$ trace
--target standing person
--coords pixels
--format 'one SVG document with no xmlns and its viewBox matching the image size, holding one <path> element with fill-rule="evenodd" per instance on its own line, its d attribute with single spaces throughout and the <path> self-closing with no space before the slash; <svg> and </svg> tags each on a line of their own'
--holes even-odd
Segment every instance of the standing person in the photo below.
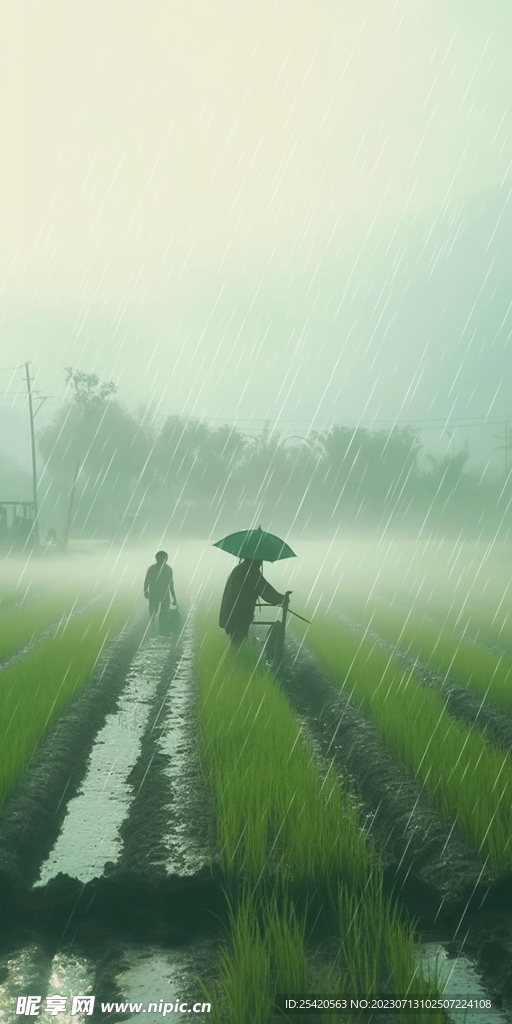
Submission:
<svg viewBox="0 0 512 1024">
<path fill-rule="evenodd" d="M 264 578 L 262 574 L 262 562 L 249 559 L 245 559 L 239 563 L 231 573 L 227 580 L 222 599 L 219 618 L 219 624 L 229 637 L 232 644 L 237 645 L 247 638 L 258 598 L 260 597 L 269 604 L 280 605 L 287 599 L 291 591 L 283 595 L 276 591 Z"/>
<path fill-rule="evenodd" d="M 172 568 L 167 565 L 168 555 L 166 551 L 158 551 L 155 555 L 155 562 L 148 568 L 144 582 L 144 596 L 149 602 L 149 611 L 150 623 L 154 620 L 159 611 L 159 624 L 160 632 L 166 632 L 170 606 L 170 597 L 177 607 L 177 601 L 174 588 Z"/>
</svg>

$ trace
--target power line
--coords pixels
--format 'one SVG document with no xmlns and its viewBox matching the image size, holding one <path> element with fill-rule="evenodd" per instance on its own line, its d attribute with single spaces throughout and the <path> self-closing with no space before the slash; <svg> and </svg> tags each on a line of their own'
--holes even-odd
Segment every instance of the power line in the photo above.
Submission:
<svg viewBox="0 0 512 1024">
<path fill-rule="evenodd" d="M 311 421 L 256 419 L 239 419 L 205 416 L 196 418 L 212 423 L 233 424 L 241 427 L 249 425 L 256 427 L 261 424 L 279 428 L 287 427 L 304 430 L 321 429 L 329 429 L 335 426 L 389 426 L 400 428 L 412 425 L 417 425 L 423 429 L 441 429 L 448 425 L 453 426 L 478 427 L 491 426 L 512 420 L 512 414 L 492 417 L 458 417 L 454 419 L 444 417 L 434 418 L 410 419 L 399 421 L 395 419 L 379 420 L 332 420 L 316 422 Z M 191 419 L 185 415 L 178 415 L 179 419 Z"/>
<path fill-rule="evenodd" d="M 406 419 L 398 421 L 392 418 L 384 419 L 345 420 L 333 419 L 319 421 L 273 420 L 268 417 L 254 418 L 240 418 L 213 416 L 191 417 L 186 414 L 173 413 L 169 414 L 161 413 L 159 418 L 163 419 L 172 416 L 182 419 L 203 420 L 209 423 L 233 424 L 241 427 L 251 427 L 256 428 L 267 425 L 272 428 L 288 428 L 306 430 L 330 429 L 335 426 L 354 426 L 358 427 L 389 426 L 398 429 L 413 425 L 425 430 L 450 426 L 454 427 L 463 426 L 467 428 L 491 426 L 512 420 L 512 413 L 508 414 L 487 416 L 427 417 Z M 0 391 L 0 397 L 14 395 L 26 397 L 24 391 Z M 51 396 L 46 396 L 52 405 L 63 405 L 67 404 Z M 35 389 L 31 389 L 34 395 L 38 393 Z"/>
</svg>

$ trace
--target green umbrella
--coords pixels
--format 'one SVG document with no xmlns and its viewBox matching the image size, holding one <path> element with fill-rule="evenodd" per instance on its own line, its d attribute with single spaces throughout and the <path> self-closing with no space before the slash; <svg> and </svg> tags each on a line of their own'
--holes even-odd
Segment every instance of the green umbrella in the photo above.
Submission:
<svg viewBox="0 0 512 1024">
<path fill-rule="evenodd" d="M 290 547 L 277 536 L 267 532 L 259 528 L 241 531 L 229 535 L 213 545 L 227 552 L 240 558 L 258 561 L 268 561 L 272 562 L 296 556 Z"/>
</svg>

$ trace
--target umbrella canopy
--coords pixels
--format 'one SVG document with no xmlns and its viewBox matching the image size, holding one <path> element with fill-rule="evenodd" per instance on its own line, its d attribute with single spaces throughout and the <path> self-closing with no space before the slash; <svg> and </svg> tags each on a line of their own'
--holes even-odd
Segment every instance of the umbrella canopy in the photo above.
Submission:
<svg viewBox="0 0 512 1024">
<path fill-rule="evenodd" d="M 275 535 L 267 532 L 259 528 L 255 529 L 240 531 L 227 536 L 213 545 L 227 552 L 240 558 L 258 561 L 267 561 L 271 562 L 297 556 L 285 542 Z"/>
</svg>

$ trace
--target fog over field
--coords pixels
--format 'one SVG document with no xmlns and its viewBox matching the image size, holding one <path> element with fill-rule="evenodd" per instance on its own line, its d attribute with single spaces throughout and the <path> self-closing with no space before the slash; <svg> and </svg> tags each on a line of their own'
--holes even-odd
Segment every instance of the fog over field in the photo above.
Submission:
<svg viewBox="0 0 512 1024">
<path fill-rule="evenodd" d="M 443 1003 L 435 1022 L 466 992 L 476 1023 L 510 1018 L 512 745 L 511 474 L 512 5 L 505 0 L 312 0 L 3 0 L 0 9 L 0 533 L 0 1019 L 49 1013 L 71 1019 L 190 1020 L 192 1011 L 223 1024 L 270 1024 L 287 992 L 339 994 L 377 994 L 413 999 L 411 1023 Z M 254 533 L 237 569 L 238 545 L 215 546 L 228 534 L 260 528 L 271 535 L 259 578 Z"/>
<path fill-rule="evenodd" d="M 436 539 L 400 541 L 392 539 L 369 540 L 356 536 L 327 542 L 287 537 L 297 557 L 263 565 L 264 576 L 278 591 L 292 590 L 291 608 L 313 619 L 316 612 L 349 609 L 353 603 L 401 608 L 406 619 L 408 612 L 443 615 L 450 613 L 455 620 L 479 623 L 484 613 L 498 630 L 510 627 L 510 578 L 509 553 L 507 544 Z M 45 558 L 9 557 L 2 561 L 3 590 L 20 601 L 49 599 L 62 593 L 75 594 L 77 603 L 102 596 L 123 597 L 138 615 L 144 611 L 143 582 L 147 568 L 154 560 L 154 552 L 164 544 L 172 567 L 177 600 L 183 615 L 198 602 L 206 602 L 217 616 L 225 581 L 238 560 L 213 546 L 215 538 L 176 541 L 164 536 L 142 544 L 118 546 L 92 541 L 75 541 L 66 556 L 49 552 Z M 279 609 L 256 613 L 256 619 L 277 615 Z"/>
<path fill-rule="evenodd" d="M 288 992 L 333 994 L 356 993 L 414 1002 L 412 1021 L 440 1021 L 465 992 L 476 1023 L 510 1019 L 512 742 L 511 473 L 512 6 L 509 0 L 249 0 L 3 0 L 0 9 L 0 536 L 0 1019 L 65 1013 L 64 1019 L 190 1020 L 193 1012 L 222 1024 L 270 1024 Z M 240 568 L 238 545 L 215 546 L 229 534 L 259 528 L 275 537 L 263 556 L 251 532 Z"/>
<path fill-rule="evenodd" d="M 1 179 L 0 422 L 5 498 L 28 497 L 7 458 L 31 471 L 25 362 L 30 360 L 34 391 L 46 400 L 36 413 L 36 433 L 48 429 L 73 395 L 64 370 L 68 365 L 117 384 L 116 401 L 157 429 L 171 416 L 258 435 L 265 423 L 285 437 L 306 437 L 336 425 L 377 430 L 413 425 L 424 455 L 459 457 L 468 445 L 468 469 L 503 479 L 508 473 L 509 396 L 504 381 L 510 368 L 510 175 L 512 143 L 508 125 L 512 72 L 509 58 L 512 14 L 505 0 L 490 3 L 392 0 L 236 3 L 119 2 L 71 6 L 65 1 L 5 0 L 0 16 L 0 129 L 6 153 Z M 40 470 L 49 456 L 39 449 Z"/>
</svg>

